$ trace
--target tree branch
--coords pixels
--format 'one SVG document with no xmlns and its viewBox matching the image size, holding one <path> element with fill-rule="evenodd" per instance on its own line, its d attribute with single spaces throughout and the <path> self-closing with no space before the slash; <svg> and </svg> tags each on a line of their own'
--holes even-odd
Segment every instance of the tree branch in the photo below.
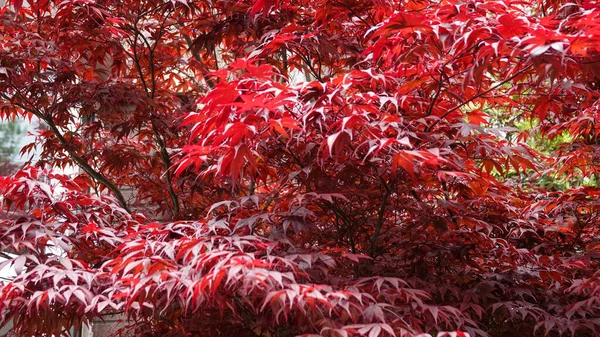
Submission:
<svg viewBox="0 0 600 337">
<path fill-rule="evenodd" d="M 169 14 L 167 14 L 162 22 L 159 33 L 153 46 L 149 42 L 137 27 L 137 23 L 131 27 L 134 31 L 133 52 L 133 59 L 147 96 L 154 101 L 156 90 L 156 77 L 154 63 L 154 52 L 162 35 L 165 23 L 168 18 Z M 151 115 L 150 122 L 156 144 L 158 145 L 160 155 L 164 165 L 165 171 L 166 188 L 173 206 L 173 217 L 177 216 L 180 212 L 179 199 L 173 188 L 172 179 L 170 172 L 172 164 L 166 146 L 166 142 L 160 134 L 157 126 Z M 145 81 L 144 76 L 139 57 L 137 47 L 138 36 L 140 36 L 143 43 L 148 50 L 148 62 L 150 70 L 150 82 Z"/>
<path fill-rule="evenodd" d="M 377 221 L 375 231 L 370 239 L 370 253 L 369 253 L 372 258 L 375 258 L 376 241 L 380 235 L 382 227 L 385 221 L 385 213 L 387 208 L 387 204 L 388 200 L 391 195 L 392 191 L 387 185 L 383 185 L 385 186 L 385 191 L 383 195 L 378 213 Z"/>
<path fill-rule="evenodd" d="M 115 196 L 122 207 L 129 213 L 131 212 L 123 195 L 117 186 L 89 165 L 87 161 L 81 157 L 70 148 L 69 143 L 64 137 L 58 128 L 50 117 L 45 117 L 43 113 L 32 105 L 26 98 L 22 96 L 18 90 L 16 90 L 17 95 L 18 95 L 31 106 L 31 108 L 19 103 L 12 103 L 24 110 L 28 111 L 46 123 L 55 136 L 59 141 L 61 143 L 62 147 L 76 164 L 90 176 L 110 190 Z M 11 99 L 5 95 L 1 96 L 8 101 Z"/>
<path fill-rule="evenodd" d="M 477 94 L 460 104 L 452 108 L 447 111 L 442 115 L 431 125 L 424 131 L 428 132 L 434 128 L 439 122 L 453 112 L 472 102 L 474 100 L 487 94 L 510 81 L 523 73 L 533 65 L 528 65 L 528 66 L 517 72 L 501 82 L 480 93 Z"/>
</svg>

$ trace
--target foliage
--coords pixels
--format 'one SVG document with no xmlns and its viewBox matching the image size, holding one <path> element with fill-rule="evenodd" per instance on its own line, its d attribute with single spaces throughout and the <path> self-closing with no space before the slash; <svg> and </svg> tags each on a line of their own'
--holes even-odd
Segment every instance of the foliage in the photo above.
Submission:
<svg viewBox="0 0 600 337">
<path fill-rule="evenodd" d="M 19 145 L 21 141 L 20 137 L 24 136 L 24 130 L 19 121 L 5 121 L 0 123 L 0 175 L 7 175 L 12 174 L 16 171 L 18 167 L 14 162 L 20 150 Z"/>
<path fill-rule="evenodd" d="M 24 131 L 22 127 L 18 121 L 8 121 L 0 125 L 0 156 L 3 158 L 8 158 L 18 154 L 19 150 L 18 144 L 19 140 L 18 137 L 23 135 Z"/>
<path fill-rule="evenodd" d="M 0 117 L 35 116 L 49 126 L 36 137 L 42 151 L 40 163 L 0 180 L 5 215 L 0 222 L 2 250 L 19 254 L 2 264 L 14 268 L 18 277 L 0 287 L 1 323 L 13 322 L 17 335 L 67 334 L 68 328 L 109 314 L 122 313 L 127 317 L 127 332 L 140 336 L 412 336 L 462 330 L 473 336 L 596 336 L 600 328 L 600 312 L 598 188 L 594 186 L 549 187 L 545 178 L 598 181 L 600 67 L 600 8 L 595 1 L 527 1 L 263 0 L 249 1 L 78 0 L 25 2 L 14 0 L 1 11 L 0 86 Z M 72 178 L 39 168 L 47 163 L 58 169 L 74 163 L 82 173 Z M 529 135 L 553 144 L 539 151 L 527 145 Z"/>
</svg>

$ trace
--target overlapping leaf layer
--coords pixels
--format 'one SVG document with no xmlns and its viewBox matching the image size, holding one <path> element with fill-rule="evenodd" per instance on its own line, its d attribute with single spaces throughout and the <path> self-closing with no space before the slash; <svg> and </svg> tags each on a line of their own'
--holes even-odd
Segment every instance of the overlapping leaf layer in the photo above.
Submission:
<svg viewBox="0 0 600 337">
<path fill-rule="evenodd" d="M 24 117 L 39 119 L 47 127 L 23 153 L 39 148 L 40 161 L 0 181 L 3 211 L 0 223 L 0 245 L 6 259 L 0 266 L 14 269 L 16 277 L 0 286 L 0 323 L 12 323 L 16 335 L 67 335 L 70 328 L 115 313 L 128 319 L 121 332 L 141 336 L 411 336 L 461 330 L 473 336 L 596 336 L 600 328 L 599 126 L 600 70 L 600 4 L 590 0 L 560 1 L 276 0 L 238 1 L 78 0 L 12 1 L 0 11 L 0 115 L 4 118 Z M 75 166 L 79 173 L 71 178 L 51 170 Z"/>
</svg>

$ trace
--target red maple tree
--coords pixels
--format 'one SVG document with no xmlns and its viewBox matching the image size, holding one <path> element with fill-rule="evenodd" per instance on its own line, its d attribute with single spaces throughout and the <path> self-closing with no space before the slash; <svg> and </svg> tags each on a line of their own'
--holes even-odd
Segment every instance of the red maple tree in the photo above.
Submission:
<svg viewBox="0 0 600 337">
<path fill-rule="evenodd" d="M 116 312 L 128 318 L 122 332 L 140 336 L 411 336 L 461 330 L 473 336 L 596 336 L 600 328 L 599 138 L 600 56 L 600 4 L 590 0 L 560 1 L 278 0 L 124 0 L 11 1 L 0 12 L 0 113 L 2 117 L 35 116 L 49 127 L 37 136 L 42 152 L 38 163 L 0 180 L 5 215 L 0 221 L 0 248 L 10 254 L 0 267 L 13 267 L 18 276 L 0 287 L 0 323 L 12 322 L 16 335 L 65 335 L 69 328 Z M 80 173 L 72 178 L 40 167 L 60 168 L 75 165 Z"/>
</svg>

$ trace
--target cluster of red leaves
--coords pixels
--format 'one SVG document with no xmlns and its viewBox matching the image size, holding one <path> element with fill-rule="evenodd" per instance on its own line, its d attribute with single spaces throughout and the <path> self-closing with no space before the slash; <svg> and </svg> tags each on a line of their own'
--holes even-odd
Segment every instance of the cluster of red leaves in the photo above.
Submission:
<svg viewBox="0 0 600 337">
<path fill-rule="evenodd" d="M 227 1 L 40 1 L 25 7 L 19 0 L 2 10 L 0 61 L 0 112 L 3 116 L 34 115 L 49 126 L 37 137 L 42 148 L 41 164 L 80 166 L 82 174 L 73 179 L 31 167 L 0 181 L 5 216 L 0 222 L 0 247 L 11 254 L 3 265 L 16 269 L 16 278 L 0 287 L 1 323 L 13 322 L 17 335 L 66 334 L 70 328 L 108 314 L 121 313 L 127 317 L 126 332 L 142 336 L 194 335 L 219 336 L 412 336 L 458 330 L 477 336 L 595 336 L 600 330 L 600 240 L 598 212 L 598 118 L 600 37 L 600 5 L 593 1 L 398 1 Z M 577 178 L 597 184 L 555 191 L 540 182 L 549 179 Z M 569 137 L 546 157 L 526 144 L 529 136 L 551 141 Z M 513 125 L 526 120 L 535 127 L 522 132 Z"/>
</svg>

